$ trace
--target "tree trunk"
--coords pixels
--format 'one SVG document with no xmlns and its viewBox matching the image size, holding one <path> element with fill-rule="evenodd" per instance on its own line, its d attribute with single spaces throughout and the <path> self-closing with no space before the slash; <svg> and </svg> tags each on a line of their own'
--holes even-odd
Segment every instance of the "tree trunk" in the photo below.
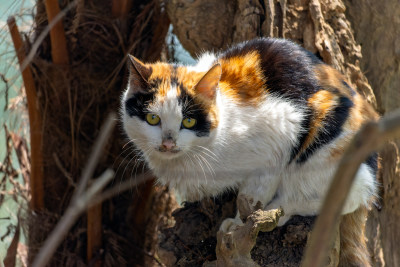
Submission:
<svg viewBox="0 0 400 267">
<path fill-rule="evenodd" d="M 386 114 L 400 107 L 400 2 L 396 0 L 384 1 L 359 1 L 345 0 L 348 16 L 353 26 L 356 40 L 361 44 L 363 57 L 360 61 L 361 66 L 372 86 L 377 99 L 377 107 L 381 114 Z M 380 204 L 382 204 L 382 209 L 373 213 L 368 224 L 370 247 L 379 266 L 400 266 L 400 251 L 397 246 L 400 239 L 400 234 L 398 230 L 400 200 L 400 141 L 396 140 L 389 143 L 381 154 L 381 163 L 382 190 Z"/>
</svg>

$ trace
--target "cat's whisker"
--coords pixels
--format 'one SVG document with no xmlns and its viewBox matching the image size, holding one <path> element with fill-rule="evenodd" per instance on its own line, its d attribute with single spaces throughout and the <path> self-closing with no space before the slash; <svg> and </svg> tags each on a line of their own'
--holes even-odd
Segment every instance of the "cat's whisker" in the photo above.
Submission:
<svg viewBox="0 0 400 267">
<path fill-rule="evenodd" d="M 199 155 L 194 154 L 194 158 L 196 158 L 200 166 L 204 176 L 205 184 L 207 184 L 207 178 L 205 170 L 204 170 L 202 162 L 198 156 Z"/>
<path fill-rule="evenodd" d="M 216 176 L 216 174 L 214 170 L 210 164 L 205 157 L 200 154 L 196 155 L 199 156 L 201 160 L 202 160 L 209 170 L 211 174 L 211 178 L 217 177 Z"/>
<path fill-rule="evenodd" d="M 213 152 L 205 147 L 197 145 L 195 148 L 200 148 L 200 150 L 197 150 L 198 152 L 203 153 L 203 154 L 208 156 L 209 157 L 217 163 L 219 163 L 219 160 L 217 155 Z"/>
<path fill-rule="evenodd" d="M 144 171 L 146 164 L 144 164 L 145 162 L 144 153 L 152 152 L 152 147 L 146 147 L 136 160 L 135 164 L 132 169 L 130 175 L 129 179 L 134 180 L 136 180 L 137 176 L 138 168 L 135 166 L 138 166 L 138 164 L 143 163 L 142 166 L 142 173 L 146 172 Z M 137 195 L 139 193 L 138 188 L 138 187 L 137 183 L 135 187 Z M 135 171 L 134 175 L 132 175 L 133 173 L 133 171 Z"/>
<path fill-rule="evenodd" d="M 118 166 L 117 170 L 115 172 L 117 175 L 120 168 L 126 159 L 128 157 L 133 153 L 137 152 L 133 149 L 131 152 L 124 156 L 124 158 L 123 158 Z M 122 154 L 123 153 L 121 153 L 118 157 Z M 115 162 L 114 163 L 115 165 Z"/>
</svg>

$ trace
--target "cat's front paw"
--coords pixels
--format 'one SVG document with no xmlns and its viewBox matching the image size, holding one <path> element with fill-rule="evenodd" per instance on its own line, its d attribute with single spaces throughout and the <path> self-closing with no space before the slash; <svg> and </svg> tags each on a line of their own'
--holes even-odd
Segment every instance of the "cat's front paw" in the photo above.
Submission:
<svg viewBox="0 0 400 267">
<path fill-rule="evenodd" d="M 238 218 L 226 218 L 222 223 L 220 227 L 220 232 L 221 230 L 224 234 L 225 233 L 231 232 L 237 229 L 237 227 L 242 226 L 243 226 L 243 222 Z"/>
</svg>

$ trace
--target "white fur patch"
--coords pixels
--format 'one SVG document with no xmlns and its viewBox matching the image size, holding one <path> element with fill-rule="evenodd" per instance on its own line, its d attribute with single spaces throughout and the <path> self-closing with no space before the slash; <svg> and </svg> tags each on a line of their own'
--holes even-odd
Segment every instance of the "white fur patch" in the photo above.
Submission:
<svg viewBox="0 0 400 267">
<path fill-rule="evenodd" d="M 216 60 L 216 55 L 210 52 L 206 52 L 200 56 L 196 65 L 194 66 L 188 66 L 187 68 L 192 71 L 202 72 L 206 72 L 207 71 L 215 64 Z"/>
</svg>

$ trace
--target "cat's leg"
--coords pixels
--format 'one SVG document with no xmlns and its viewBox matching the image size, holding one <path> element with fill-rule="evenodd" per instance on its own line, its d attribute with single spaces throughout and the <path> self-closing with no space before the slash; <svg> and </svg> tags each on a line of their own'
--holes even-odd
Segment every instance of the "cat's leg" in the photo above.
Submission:
<svg viewBox="0 0 400 267">
<path fill-rule="evenodd" d="M 357 209 L 362 205 L 367 206 L 371 200 L 372 197 L 376 195 L 376 191 L 377 185 L 374 176 L 368 166 L 365 163 L 360 166 L 353 183 L 352 187 L 342 211 L 342 214 L 346 214 L 354 212 Z"/>
<path fill-rule="evenodd" d="M 233 230 L 238 226 L 242 226 L 243 224 L 242 220 L 240 219 L 240 215 L 238 210 L 235 217 L 236 218 L 228 218 L 223 221 L 219 229 L 221 231 L 225 233 L 227 233 Z"/>
<path fill-rule="evenodd" d="M 242 184 L 239 189 L 237 202 L 238 206 L 238 210 L 244 214 L 240 214 L 240 218 L 243 220 L 247 218 L 251 213 L 259 209 L 263 209 L 273 198 L 276 193 L 278 187 L 280 182 L 280 177 L 278 175 L 265 172 L 261 173 L 252 175 L 245 180 Z"/>
<path fill-rule="evenodd" d="M 223 232 L 228 232 L 234 228 L 239 225 L 243 225 L 242 221 L 246 219 L 251 213 L 259 209 L 263 209 L 266 205 L 274 196 L 278 187 L 280 179 L 278 175 L 273 175 L 269 173 L 259 173 L 246 177 L 245 181 L 241 183 L 238 194 L 237 201 L 238 212 L 235 218 L 231 218 L 225 219 L 220 228 Z"/>
<path fill-rule="evenodd" d="M 278 226 L 284 225 L 293 215 L 308 216 L 313 216 L 319 214 L 320 209 L 325 199 L 326 194 L 329 189 L 330 180 L 325 184 L 327 184 L 326 188 L 321 188 L 321 193 L 318 198 L 312 199 L 303 199 L 289 200 L 278 197 L 271 202 L 265 209 L 267 210 L 271 209 L 282 208 L 285 214 L 285 215 L 280 218 Z M 362 164 L 357 173 L 350 191 L 342 211 L 342 214 L 346 214 L 351 213 L 358 209 L 361 205 L 367 206 L 371 199 L 371 197 L 375 195 L 376 189 L 376 183 L 373 175 L 366 164 Z"/>
<path fill-rule="evenodd" d="M 313 216 L 318 214 L 323 200 L 318 199 L 314 200 L 310 200 L 288 201 L 284 201 L 278 198 L 279 199 L 275 199 L 270 203 L 269 203 L 265 210 L 268 210 L 282 208 L 285 214 L 279 218 L 278 226 L 283 226 L 291 217 L 295 215 L 306 216 Z"/>
</svg>

